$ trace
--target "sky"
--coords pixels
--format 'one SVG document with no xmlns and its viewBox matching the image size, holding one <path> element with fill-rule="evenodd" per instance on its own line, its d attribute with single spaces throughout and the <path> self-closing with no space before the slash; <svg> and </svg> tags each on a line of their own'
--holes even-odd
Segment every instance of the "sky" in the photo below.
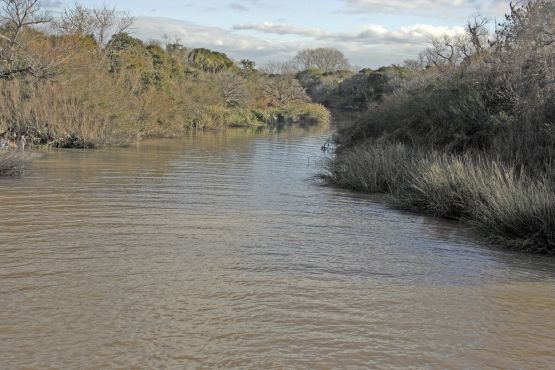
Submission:
<svg viewBox="0 0 555 370">
<path fill-rule="evenodd" d="M 489 17 L 493 24 L 500 21 L 509 8 L 509 1 L 499 0 L 408 0 L 284 0 L 280 1 L 258 0 L 219 0 L 189 1 L 161 0 L 153 1 L 133 0 L 114 1 L 80 0 L 81 4 L 92 6 L 105 4 L 130 13 L 136 17 L 131 34 L 146 41 L 151 40 L 178 42 L 189 47 L 203 47 L 227 53 L 233 59 L 250 59 L 261 65 L 270 62 L 282 62 L 290 59 L 299 51 L 307 48 L 330 47 L 339 49 L 357 67 L 375 67 L 393 64 L 401 64 L 404 60 L 417 57 L 418 53 L 427 47 L 431 38 L 447 34 L 453 35 L 463 32 L 466 21 L 474 15 L 480 14 Z M 75 1 L 43 0 L 42 6 L 54 15 L 66 6 L 71 5 Z"/>
</svg>

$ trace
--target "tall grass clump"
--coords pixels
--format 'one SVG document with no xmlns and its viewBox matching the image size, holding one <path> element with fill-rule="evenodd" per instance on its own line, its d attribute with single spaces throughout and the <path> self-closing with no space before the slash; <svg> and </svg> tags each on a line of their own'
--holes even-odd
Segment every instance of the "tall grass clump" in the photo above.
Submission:
<svg viewBox="0 0 555 370">
<path fill-rule="evenodd" d="M 468 222 L 484 232 L 491 241 L 512 249 L 545 254 L 555 254 L 555 190 L 548 179 L 534 179 L 526 175 L 524 170 L 505 165 L 491 158 L 471 154 L 459 155 L 419 150 L 400 144 L 367 144 L 338 152 L 335 159 L 328 164 L 329 180 L 336 185 L 368 193 L 383 193 L 391 195 L 388 200 L 397 207 L 434 216 Z"/>
<path fill-rule="evenodd" d="M 512 249 L 550 254 L 555 254 L 555 193 L 551 184 L 546 179 L 533 179 L 526 175 L 524 170 L 502 164 L 490 158 L 469 155 L 459 156 L 443 154 L 443 155 L 421 158 L 409 173 L 405 191 L 398 194 L 399 203 L 407 208 L 421 211 L 436 216 L 469 221 L 487 234 L 489 239 Z"/>
<path fill-rule="evenodd" d="M 364 145 L 360 145 L 340 153 L 328 164 L 329 180 L 339 186 L 362 192 L 373 193 L 399 193 L 401 188 L 405 185 L 406 176 L 412 165 L 412 160 L 410 151 L 403 144 L 391 145 L 373 145 L 369 142 Z"/>
<path fill-rule="evenodd" d="M 514 168 L 506 167 L 491 159 L 469 154 L 461 155 L 456 155 L 434 152 L 423 155 L 417 156 L 417 160 L 406 176 L 407 184 L 399 196 L 402 203 L 406 208 L 421 210 L 434 216 L 456 219 L 469 219 L 473 217 L 474 208 L 478 207 L 477 200 L 483 200 L 483 194 L 492 189 L 503 192 L 506 186 L 513 186 L 520 183 L 525 177 L 523 173 L 517 173 Z"/>
<path fill-rule="evenodd" d="M 496 184 L 482 184 L 481 188 L 480 197 L 475 199 L 472 217 L 477 226 L 487 233 L 492 241 L 510 248 L 525 251 L 544 254 L 555 254 L 555 193 L 549 180 L 532 180 L 526 177 L 522 177 L 517 180 L 504 182 L 502 177 Z"/>
</svg>

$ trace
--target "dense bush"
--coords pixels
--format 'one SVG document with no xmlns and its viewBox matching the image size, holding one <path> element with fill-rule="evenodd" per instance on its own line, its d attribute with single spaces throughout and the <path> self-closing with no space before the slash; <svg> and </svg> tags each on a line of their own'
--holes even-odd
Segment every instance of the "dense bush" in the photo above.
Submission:
<svg viewBox="0 0 555 370">
<path fill-rule="evenodd" d="M 54 22 L 54 29 L 50 32 L 42 32 L 24 25 L 17 32 L 17 43 L 9 41 L 17 22 L 9 20 L 10 15 L 0 7 L 0 14 L 6 17 L 0 27 L 0 90 L 0 127 L 11 134 L 27 134 L 32 143 L 64 147 L 91 147 L 99 144 L 124 142 L 138 136 L 177 136 L 186 130 L 237 126 L 249 126 L 316 123 L 327 123 L 328 117 L 323 108 L 312 104 L 294 76 L 271 76 L 257 71 L 253 62 L 244 60 L 238 65 L 223 53 L 204 49 L 190 49 L 178 44 L 168 44 L 165 48 L 155 42 L 146 43 L 124 32 L 131 19 L 127 18 L 117 21 L 115 10 L 107 8 L 89 9 L 80 5 L 75 5 Z M 109 38 L 105 28 L 95 22 L 99 11 L 111 22 L 109 29 L 120 31 Z M 16 6 L 36 8 L 36 2 L 18 2 Z"/>
<path fill-rule="evenodd" d="M 388 77 L 372 82 L 366 80 L 364 84 L 375 93 L 368 95 L 369 106 L 354 125 L 340 131 L 339 139 L 341 144 L 348 147 L 371 138 L 380 138 L 422 147 L 429 147 L 450 152 L 461 153 L 470 150 L 486 151 L 510 164 L 546 170 L 552 166 L 555 140 L 555 45 L 553 33 L 555 26 L 555 4 L 549 1 L 537 0 L 519 8 L 514 7 L 489 48 L 482 47 L 480 53 L 470 55 L 458 65 L 422 65 L 421 69 L 406 69 L 395 78 Z"/>
<path fill-rule="evenodd" d="M 398 89 L 402 80 L 410 73 L 407 68 L 396 66 L 382 67 L 376 70 L 367 68 L 362 70 L 355 74 L 347 70 L 328 73 L 323 72 L 317 69 L 309 69 L 298 73 L 296 77 L 307 91 L 311 98 L 315 101 L 338 110 L 358 112 L 364 111 L 377 102 L 379 102 L 388 94 Z"/>
</svg>

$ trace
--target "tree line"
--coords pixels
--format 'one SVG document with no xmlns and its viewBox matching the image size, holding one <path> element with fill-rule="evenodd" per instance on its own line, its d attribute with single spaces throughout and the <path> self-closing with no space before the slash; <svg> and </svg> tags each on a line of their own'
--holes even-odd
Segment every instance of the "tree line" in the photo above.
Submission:
<svg viewBox="0 0 555 370">
<path fill-rule="evenodd" d="M 333 48 L 316 48 L 314 49 L 305 49 L 300 51 L 290 60 L 282 62 L 277 61 L 267 63 L 260 68 L 263 72 L 271 74 L 293 74 L 307 70 L 316 70 L 325 73 L 332 73 L 340 71 L 347 71 L 353 68 L 348 60 L 341 51 Z"/>
<path fill-rule="evenodd" d="M 59 17 L 53 18 L 42 12 L 39 0 L 0 0 L 0 134 L 7 132 L 28 135 L 32 143 L 64 147 L 90 147 L 98 144 L 123 142 L 135 136 L 175 136 L 189 129 L 197 129 L 236 126 L 253 126 L 328 123 L 328 111 L 320 105 L 311 103 L 304 90 L 293 76 L 267 74 L 257 70 L 254 62 L 249 60 L 234 61 L 224 53 L 203 48 L 189 48 L 176 42 L 146 42 L 134 37 L 128 32 L 134 20 L 129 14 L 107 6 L 89 7 L 77 4 L 64 10 Z"/>
</svg>

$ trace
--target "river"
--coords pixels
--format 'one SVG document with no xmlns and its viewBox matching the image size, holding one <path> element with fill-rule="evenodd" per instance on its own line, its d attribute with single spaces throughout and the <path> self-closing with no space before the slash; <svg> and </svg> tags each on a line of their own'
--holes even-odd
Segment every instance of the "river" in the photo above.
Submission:
<svg viewBox="0 0 555 370">
<path fill-rule="evenodd" d="M 144 141 L 130 147 L 83 151 L 53 150 L 33 162 L 22 177 L 0 178 L 0 369 L 38 368 L 208 368 L 288 369 L 429 368 L 549 368 L 555 362 L 555 259 L 503 251 L 481 244 L 474 233 L 462 225 L 389 209 L 378 199 L 324 186 L 315 176 L 322 171 L 321 146 L 328 134 L 290 130 L 278 134 L 231 131 L 192 134 L 184 139 Z"/>
</svg>

